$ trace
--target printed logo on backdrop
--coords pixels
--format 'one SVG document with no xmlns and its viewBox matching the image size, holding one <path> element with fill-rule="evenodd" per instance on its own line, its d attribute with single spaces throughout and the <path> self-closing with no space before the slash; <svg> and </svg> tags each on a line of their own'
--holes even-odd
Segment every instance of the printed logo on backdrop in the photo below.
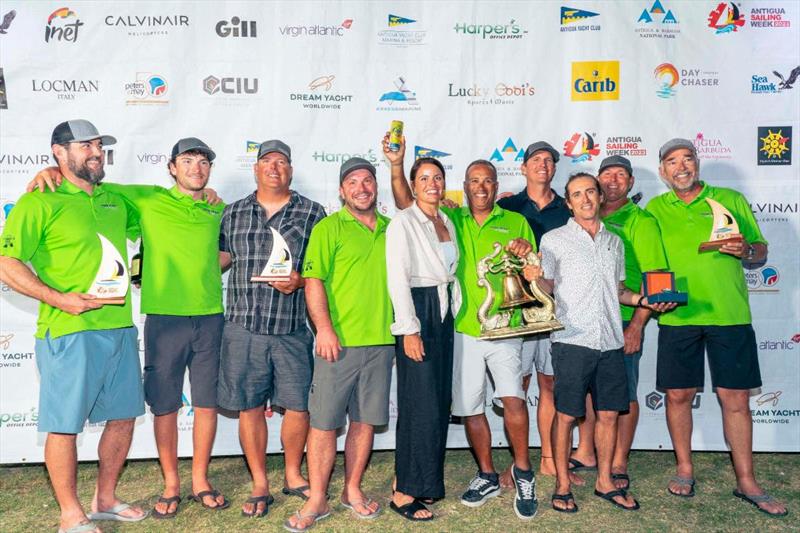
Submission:
<svg viewBox="0 0 800 533">
<path fill-rule="evenodd" d="M 453 29 L 457 34 L 478 37 L 482 39 L 501 40 L 520 40 L 529 32 L 519 24 L 512 18 L 508 23 L 498 23 L 490 24 L 457 22 Z"/>
<path fill-rule="evenodd" d="M 426 44 L 427 31 L 419 20 L 409 18 L 392 14 L 388 14 L 386 28 L 378 32 L 377 36 L 378 40 L 378 44 L 391 46 L 402 47 L 421 45 Z"/>
<path fill-rule="evenodd" d="M 495 163 L 498 175 L 498 178 L 516 176 L 519 174 L 519 168 L 524 159 L 525 148 L 518 148 L 510 136 L 502 146 L 496 147 L 489 157 L 489 161 Z"/>
<path fill-rule="evenodd" d="M 720 2 L 715 9 L 710 12 L 708 16 L 708 27 L 715 30 L 715 34 L 720 34 L 736 32 L 745 25 L 745 15 L 740 9 L 741 4 L 734 2 Z"/>
<path fill-rule="evenodd" d="M 761 29 L 784 28 L 790 28 L 791 22 L 787 16 L 784 7 L 774 6 L 776 7 L 767 7 L 751 8 L 750 13 L 750 26 Z"/>
<path fill-rule="evenodd" d="M 344 153 L 336 152 L 330 152 L 323 149 L 315 149 L 312 156 L 313 162 L 340 165 L 345 161 L 353 157 L 359 157 L 365 159 L 376 166 L 379 161 L 378 155 L 374 149 L 371 148 L 363 152 Z"/>
<path fill-rule="evenodd" d="M 58 100 L 74 100 L 78 97 L 82 98 L 88 95 L 96 95 L 99 91 L 99 80 L 95 79 L 32 79 L 32 92 L 37 93 L 43 93 L 51 95 Z"/>
<path fill-rule="evenodd" d="M 243 154 L 237 155 L 235 159 L 236 169 L 244 171 L 252 171 L 255 163 L 258 151 L 261 143 L 259 142 L 249 140 L 245 142 L 245 150 Z"/>
<path fill-rule="evenodd" d="M 781 277 L 779 269 L 771 265 L 766 265 L 756 269 L 744 271 L 749 293 L 779 293 L 779 284 Z"/>
<path fill-rule="evenodd" d="M 166 153 L 161 153 L 141 152 L 136 155 L 137 162 L 141 165 L 152 166 L 159 166 L 165 169 L 169 161 L 169 157 Z"/>
<path fill-rule="evenodd" d="M 652 411 L 658 411 L 665 407 L 665 395 L 655 390 L 653 390 L 645 396 L 645 405 Z M 700 409 L 702 401 L 702 397 L 701 393 L 696 393 L 691 406 L 694 411 Z"/>
<path fill-rule="evenodd" d="M 5 175 L 14 174 L 31 175 L 44 167 L 50 166 L 55 163 L 51 153 L 14 152 L 6 152 L 2 150 L 2 145 L 0 145 L 0 174 Z"/>
<path fill-rule="evenodd" d="M 797 343 L 800 342 L 800 334 L 797 334 L 790 338 L 766 339 L 762 339 L 758 341 L 758 349 L 761 351 L 793 351 Z"/>
<path fill-rule="evenodd" d="M 49 15 L 45 28 L 45 42 L 49 42 L 53 41 L 60 42 L 76 42 L 78 38 L 80 27 L 84 25 L 77 17 L 76 13 L 67 7 L 56 10 Z"/>
<path fill-rule="evenodd" d="M 678 21 L 676 17 L 671 9 L 666 9 L 660 0 L 655 0 L 649 9 L 644 7 L 637 20 L 637 25 L 635 31 L 641 38 L 663 38 L 674 39 L 680 32 Z"/>
<path fill-rule="evenodd" d="M 785 223 L 796 220 L 800 205 L 798 202 L 751 202 L 750 205 L 756 220 L 759 224 L 773 222 L 778 222 Z"/>
<path fill-rule="evenodd" d="M 751 75 L 751 94 L 772 94 L 792 89 L 797 80 L 800 75 L 800 65 L 793 69 L 785 76 L 777 70 L 773 70 L 771 79 L 768 75 Z"/>
<path fill-rule="evenodd" d="M 0 430 L 7 430 L 13 428 L 19 428 L 36 427 L 38 422 L 38 409 L 32 406 L 29 410 L 17 411 L 0 412 Z"/>
<path fill-rule="evenodd" d="M 725 160 L 732 159 L 732 150 L 729 144 L 721 139 L 707 135 L 702 132 L 698 132 L 693 141 L 697 154 L 699 160 Z"/>
<path fill-rule="evenodd" d="M 0 22 L 0 34 L 7 34 L 12 22 L 16 16 L 16 10 L 11 10 L 5 14 Z"/>
<path fill-rule="evenodd" d="M 765 392 L 759 396 L 751 398 L 751 415 L 755 424 L 788 424 L 792 423 L 792 419 L 800 416 L 800 408 L 784 398 L 783 391 L 777 390 Z"/>
<path fill-rule="evenodd" d="M 453 83 L 448 83 L 448 92 L 447 96 L 451 98 L 460 98 L 469 105 L 512 105 L 524 101 L 526 97 L 531 97 L 535 95 L 535 89 L 531 83 L 527 82 L 522 82 L 518 84 L 511 84 L 503 82 L 499 82 L 492 87 L 482 87 L 475 83 L 468 86 L 464 86 Z"/>
<path fill-rule="evenodd" d="M 225 105 L 246 105 L 259 91 L 259 78 L 231 76 L 226 77 L 210 75 L 202 79 L 202 90 L 211 98 L 216 102 Z"/>
<path fill-rule="evenodd" d="M 599 31 L 601 28 L 600 24 L 587 20 L 599 16 L 599 13 L 589 11 L 570 7 L 561 6 L 560 17 L 560 32 L 567 32 Z"/>
<path fill-rule="evenodd" d="M 33 351 L 28 352 L 16 348 L 20 341 L 14 341 L 15 334 L 10 332 L 0 333 L 0 370 L 4 371 L 15 368 L 20 368 L 25 364 L 32 363 L 35 356 Z"/>
<path fill-rule="evenodd" d="M 451 171 L 455 166 L 448 159 L 452 154 L 436 149 L 415 145 L 414 150 L 414 159 L 416 160 L 423 157 L 430 157 L 439 159 L 446 171 Z"/>
<path fill-rule="evenodd" d="M 181 407 L 179 407 L 177 425 L 179 431 L 193 431 L 194 412 L 193 407 L 187 394 L 184 391 L 181 396 Z"/>
<path fill-rule="evenodd" d="M 190 24 L 188 15 L 174 14 L 164 14 L 162 15 L 107 15 L 104 19 L 105 25 L 111 27 L 119 29 L 127 32 L 128 36 L 135 37 L 149 37 L 161 35 L 169 35 L 171 30 L 187 28 Z"/>
<path fill-rule="evenodd" d="M 758 139 L 757 164 L 766 166 L 779 165 L 791 165 L 791 143 L 792 127 L 788 126 L 773 126 L 769 127 L 758 127 Z"/>
<path fill-rule="evenodd" d="M 8 216 L 15 204 L 15 202 L 11 200 L 4 199 L 0 199 L 0 231 L 2 231 Z"/>
<path fill-rule="evenodd" d="M 572 62 L 571 99 L 575 101 L 618 100 L 620 89 L 620 61 L 585 61 L 583 62 Z"/>
<path fill-rule="evenodd" d="M 336 38 L 345 36 L 352 25 L 353 19 L 348 18 L 339 24 L 335 25 L 314 24 L 310 25 L 299 25 L 293 26 L 285 25 L 277 28 L 282 36 L 293 37 L 305 36 L 309 37 Z"/>
<path fill-rule="evenodd" d="M 124 84 L 124 87 L 127 99 L 126 105 L 162 105 L 170 103 L 165 97 L 168 91 L 168 84 L 166 79 L 161 75 L 148 72 L 137 72 L 135 80 Z"/>
<path fill-rule="evenodd" d="M 647 155 L 647 151 L 644 144 L 641 136 L 637 135 L 621 135 L 619 136 L 609 136 L 606 140 L 605 148 L 606 156 L 619 155 L 627 157 L 643 157 Z"/>
<path fill-rule="evenodd" d="M 416 93 L 412 91 L 406 86 L 406 80 L 401 76 L 394 80 L 395 90 L 391 90 L 382 94 L 379 98 L 380 103 L 376 109 L 379 111 L 418 111 L 421 109 L 416 97 Z"/>
<path fill-rule="evenodd" d="M 215 28 L 215 32 L 219 37 L 246 38 L 257 38 L 257 22 L 240 19 L 237 15 L 228 20 L 221 20 L 216 23 Z"/>
<path fill-rule="evenodd" d="M 8 109 L 8 105 L 6 87 L 3 69 L 4 68 L 0 68 L 0 109 Z"/>
<path fill-rule="evenodd" d="M 661 98 L 666 99 L 671 98 L 677 94 L 677 86 L 686 87 L 690 89 L 704 87 L 717 87 L 719 84 L 719 73 L 715 71 L 703 70 L 699 68 L 683 68 L 679 71 L 672 63 L 663 63 L 654 68 L 654 75 L 657 85 L 656 95 Z"/>
<path fill-rule="evenodd" d="M 596 144 L 594 139 L 597 135 L 596 133 L 592 134 L 585 132 L 584 133 L 576 132 L 564 142 L 563 146 L 564 150 L 563 154 L 571 159 L 571 163 L 579 163 L 591 161 L 593 157 L 597 157 L 600 152 L 600 145 Z"/>
<path fill-rule="evenodd" d="M 349 93 L 344 93 L 334 90 L 336 75 L 324 75 L 311 80 L 306 87 L 307 90 L 302 92 L 293 92 L 288 95 L 291 102 L 297 102 L 302 109 L 321 110 L 340 110 L 348 104 L 352 103 L 354 95 Z"/>
</svg>

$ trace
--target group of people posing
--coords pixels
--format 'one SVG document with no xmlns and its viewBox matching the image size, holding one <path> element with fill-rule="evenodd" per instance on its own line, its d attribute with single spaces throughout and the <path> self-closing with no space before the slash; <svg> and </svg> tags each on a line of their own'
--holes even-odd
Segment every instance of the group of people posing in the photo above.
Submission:
<svg viewBox="0 0 800 533">
<path fill-rule="evenodd" d="M 50 141 L 57 165 L 40 172 L 8 216 L 0 250 L 0 281 L 41 302 L 36 335 L 36 360 L 41 375 L 38 431 L 46 432 L 45 461 L 61 511 L 60 532 L 100 532 L 94 521 L 175 517 L 182 502 L 177 455 L 177 417 L 187 368 L 194 412 L 191 500 L 215 512 L 231 504 L 207 477 L 219 408 L 238 412 L 240 441 L 252 478 L 251 495 L 241 506 L 243 516 L 265 517 L 274 501 L 267 477 L 265 408 L 283 414 L 280 435 L 285 461 L 283 493 L 305 501 L 283 525 L 290 532 L 305 532 L 333 511 L 328 489 L 335 461 L 337 432 L 346 426 L 344 488 L 338 501 L 358 518 L 371 519 L 382 513 L 381 504 L 361 490 L 376 428 L 388 425 L 392 364 L 397 368 L 396 468 L 389 508 L 411 521 L 433 520 L 432 506 L 445 496 L 444 459 L 451 414 L 462 420 L 479 469 L 459 500 L 468 507 L 479 507 L 506 488 L 514 491 L 513 510 L 521 520 L 534 518 L 538 505 L 534 470 L 529 457 L 527 391 L 534 371 L 539 390 L 536 418 L 541 441 L 540 474 L 557 476 L 551 508 L 568 514 L 579 511 L 570 485 L 585 482 L 577 472 L 597 469 L 595 495 L 626 511 L 640 509 L 631 492 L 628 459 L 638 419 L 637 385 L 644 327 L 652 313 L 658 314 L 657 386 L 666 392 L 667 422 L 678 462 L 667 488 L 671 495 L 688 498 L 696 493 L 691 454 L 692 400 L 703 383 L 706 351 L 738 482 L 733 494 L 774 517 L 787 514 L 786 507 L 763 491 L 754 478 L 749 390 L 762 385 L 742 263 L 765 261 L 768 248 L 743 194 L 701 182 L 695 145 L 684 139 L 670 139 L 659 151 L 659 174 L 669 190 L 641 208 L 628 197 L 635 180 L 631 161 L 618 155 L 602 160 L 597 176 L 582 172 L 568 177 L 563 198 L 551 187 L 560 153 L 544 140 L 528 145 L 520 170 L 528 182 L 521 192 L 498 199 L 498 175 L 492 162 L 477 159 L 466 167 L 463 183 L 466 207 L 445 200 L 445 169 L 436 158 L 418 158 L 405 178 L 405 139 L 396 152 L 383 139 L 397 213 L 391 220 L 377 212 L 378 170 L 367 160 L 352 157 L 339 170 L 341 209 L 327 216 L 321 205 L 292 190 L 292 149 L 279 139 L 261 143 L 254 166 L 256 192 L 226 206 L 208 186 L 215 152 L 199 138 L 182 138 L 174 145 L 168 165 L 174 187 L 104 183 L 104 147 L 116 141 L 83 119 L 57 125 Z M 560 331 L 531 337 L 485 341 L 477 313 L 488 293 L 478 282 L 478 262 L 493 252 L 496 242 L 519 259 L 538 253 L 541 263 L 524 268 L 526 282 L 554 296 Z M 87 293 L 103 254 L 99 234 L 126 257 L 126 239 L 142 241 L 141 313 L 145 313 L 143 385 L 129 295 L 123 305 L 108 305 Z M 154 417 L 155 440 L 166 486 L 150 512 L 120 501 L 114 492 L 130 446 L 135 418 L 143 414 L 146 401 Z M 78 501 L 76 438 L 87 422 L 106 422 L 98 448 L 99 472 L 89 514 Z M 493 465 L 490 430 L 485 414 L 487 375 L 502 413 L 513 461 L 502 474 Z M 671 270 L 689 304 L 652 303 L 640 292 L 643 271 Z M 711 223 L 709 197 L 733 213 L 741 232 L 716 252 L 698 253 L 698 244 L 708 239 Z M 280 281 L 257 281 L 275 245 L 276 231 L 289 249 L 292 273 Z M 574 453 L 570 435 L 577 421 L 581 441 Z M 229 269 L 225 309 L 221 273 Z M 305 451 L 308 477 L 301 471 Z"/>
</svg>

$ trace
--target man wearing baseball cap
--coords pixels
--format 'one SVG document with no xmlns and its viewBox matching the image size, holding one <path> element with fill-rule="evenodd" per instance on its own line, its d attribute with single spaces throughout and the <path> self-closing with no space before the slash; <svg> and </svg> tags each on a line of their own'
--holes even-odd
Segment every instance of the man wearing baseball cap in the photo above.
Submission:
<svg viewBox="0 0 800 533">
<path fill-rule="evenodd" d="M 675 496 L 692 497 L 695 493 L 695 480 L 691 455 L 692 413 L 691 405 L 699 387 L 704 387 L 704 359 L 707 352 L 712 384 L 721 405 L 725 437 L 730 447 L 737 484 L 733 494 L 771 516 L 782 516 L 788 513 L 785 505 L 764 492 L 754 477 L 752 452 L 752 421 L 749 403 L 749 390 L 762 385 L 756 343 L 742 262 L 761 263 L 767 258 L 767 245 L 746 198 L 736 190 L 712 186 L 700 180 L 699 163 L 694 145 L 690 140 L 677 138 L 664 143 L 659 152 L 659 174 L 670 190 L 652 199 L 645 208 L 656 218 L 659 225 L 670 270 L 674 271 L 677 290 L 689 293 L 688 304 L 659 317 L 657 369 L 657 388 L 666 391 L 667 421 L 677 461 L 676 475 L 669 480 L 668 491 Z M 717 251 L 698 252 L 698 246 L 710 238 L 714 217 L 708 199 L 721 204 L 736 221 L 741 233 L 735 235 Z"/>
<path fill-rule="evenodd" d="M 61 512 L 59 531 L 95 531 L 96 527 L 90 520 L 140 521 L 148 515 L 140 508 L 121 502 L 115 495 L 116 485 L 130 446 L 135 418 L 145 413 L 137 343 L 137 331 L 132 322 L 130 297 L 125 296 L 123 305 L 104 305 L 89 293 L 103 259 L 103 238 L 126 260 L 126 233 L 136 227 L 136 217 L 120 196 L 110 191 L 101 182 L 105 174 L 103 147 L 117 142 L 113 137 L 99 134 L 94 125 L 85 120 L 71 120 L 57 125 L 51 137 L 52 150 L 64 179 L 54 193 L 29 192 L 23 195 L 9 215 L 2 235 L 0 251 L 0 279 L 14 290 L 41 301 L 36 335 L 36 358 L 40 376 L 40 388 L 38 430 L 46 433 L 45 462 Z M 76 439 L 88 419 L 90 423 L 106 422 L 98 449 L 100 464 L 92 512 L 87 518 L 77 495 L 77 458 Z"/>
<path fill-rule="evenodd" d="M 251 496 L 243 505 L 242 514 L 257 518 L 266 515 L 272 501 L 266 471 L 267 428 L 265 418 L 266 403 L 284 412 L 281 433 L 285 462 L 283 493 L 308 499 L 309 487 L 300 470 L 308 429 L 308 396 L 311 383 L 313 359 L 313 338 L 306 325 L 305 280 L 300 274 L 311 230 L 326 215 L 322 206 L 290 189 L 292 177 L 291 152 L 290 147 L 280 140 L 268 140 L 260 145 L 254 171 L 257 187 L 253 193 L 227 206 L 223 214 L 219 242 L 223 269 L 230 267 L 217 399 L 220 407 L 239 412 L 239 436 L 253 480 Z M 291 255 L 292 268 L 289 280 L 268 282 L 250 281 L 263 271 L 274 245 L 273 229 L 282 235 Z"/>
<path fill-rule="evenodd" d="M 181 484 L 178 472 L 178 414 L 184 403 L 183 386 L 186 369 L 190 372 L 191 395 L 190 399 L 193 412 L 193 465 L 191 497 L 211 509 L 225 509 L 230 505 L 222 495 L 211 487 L 207 475 L 217 424 L 216 394 L 223 318 L 222 287 L 218 247 L 219 229 L 224 204 L 208 202 L 205 192 L 215 154 L 200 138 L 182 138 L 173 146 L 167 168 L 176 185 L 168 189 L 157 185 L 104 184 L 106 188 L 122 196 L 139 221 L 137 236 L 141 235 L 144 254 L 141 288 L 141 312 L 147 315 L 144 331 L 145 358 L 144 369 L 145 400 L 154 416 L 154 432 L 165 484 L 164 491 L 152 511 L 153 518 L 170 518 L 176 515 L 180 501 Z M 50 168 L 41 172 L 34 181 L 44 190 L 45 183 L 59 183 L 58 169 Z"/>
<path fill-rule="evenodd" d="M 311 491 L 309 499 L 300 510 L 285 523 L 285 528 L 292 532 L 305 531 L 331 512 L 325 496 L 335 460 L 337 431 L 349 421 L 345 446 L 347 465 L 341 501 L 357 518 L 373 518 L 380 513 L 380 505 L 362 492 L 361 482 L 372 448 L 374 427 L 389 424 L 389 395 L 394 355 L 394 340 L 390 328 L 393 318 L 387 283 L 385 247 L 388 218 L 377 212 L 377 185 L 375 167 L 365 159 L 354 157 L 341 164 L 339 193 L 344 207 L 321 221 L 312 230 L 304 262 L 303 275 L 306 281 L 307 307 L 316 329 L 316 354 L 312 386 L 309 399 L 310 427 L 307 458 Z"/>
<path fill-rule="evenodd" d="M 652 215 L 636 205 L 628 196 L 635 182 L 630 160 L 622 156 L 612 154 L 601 162 L 597 176 L 603 196 L 600 211 L 601 220 L 607 229 L 621 239 L 624 248 L 625 268 L 625 286 L 631 291 L 638 294 L 641 288 L 642 272 L 668 269 L 658 224 Z M 633 307 L 622 304 L 621 309 L 624 341 L 625 369 L 627 374 L 629 411 L 619 413 L 616 442 L 612 464 L 612 478 L 618 489 L 628 489 L 631 483 L 628 474 L 628 458 L 638 421 L 639 409 L 637 397 L 637 387 L 639 379 L 639 363 L 642 353 L 644 328 L 652 312 L 648 307 Z M 571 459 L 574 464 L 596 464 L 594 436 L 595 416 L 591 404 L 587 402 L 586 418 L 578 421 L 580 439 L 579 444 Z"/>
<path fill-rule="evenodd" d="M 566 224 L 571 215 L 563 197 L 559 196 L 551 187 L 560 156 L 558 151 L 545 141 L 536 141 L 527 147 L 521 167 L 521 172 L 526 179 L 526 187 L 515 195 L 499 199 L 496 203 L 502 208 L 522 214 L 531 226 L 538 247 L 544 234 Z M 555 413 L 555 407 L 553 395 L 553 374 L 550 339 L 549 334 L 527 337 L 523 343 L 522 349 L 524 388 L 527 392 L 531 376 L 535 367 L 539 394 L 537 409 L 537 423 L 540 439 L 542 456 L 539 469 L 543 475 L 556 476 L 551 439 L 551 430 Z M 510 486 L 508 472 L 501 479 L 504 486 Z"/>
</svg>

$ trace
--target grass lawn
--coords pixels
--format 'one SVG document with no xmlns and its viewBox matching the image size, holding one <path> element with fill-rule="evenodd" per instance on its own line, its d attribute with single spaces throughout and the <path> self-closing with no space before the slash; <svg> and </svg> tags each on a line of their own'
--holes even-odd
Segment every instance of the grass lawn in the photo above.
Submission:
<svg viewBox="0 0 800 533">
<path fill-rule="evenodd" d="M 314 531 L 445 531 L 509 532 L 535 529 L 558 531 L 800 531 L 800 454 L 756 454 L 756 470 L 763 485 L 775 496 L 791 506 L 789 516 L 778 519 L 768 517 L 730 494 L 735 482 L 727 453 L 696 453 L 697 496 L 689 500 L 667 495 L 665 486 L 672 472 L 673 456 L 671 452 L 633 452 L 631 463 L 632 491 L 643 507 L 639 512 L 624 512 L 593 496 L 594 473 L 587 474 L 587 486 L 574 488 L 580 511 L 572 516 L 552 511 L 548 502 L 554 483 L 552 478 L 540 477 L 536 488 L 541 510 L 532 522 L 520 522 L 512 512 L 513 493 L 506 492 L 477 510 L 460 505 L 458 498 L 477 469 L 467 450 L 450 450 L 447 455 L 446 472 L 447 498 L 432 507 L 437 517 L 432 523 L 411 524 L 388 509 L 394 455 L 390 452 L 375 452 L 365 478 L 365 490 L 384 505 L 384 514 L 374 521 L 356 520 L 346 509 L 336 506 L 332 516 L 319 524 Z M 217 458 L 211 464 L 211 480 L 233 503 L 227 511 L 211 512 L 193 503 L 182 503 L 177 519 L 161 521 L 150 519 L 134 524 L 100 522 L 104 531 L 137 532 L 215 532 L 281 530 L 281 523 L 299 507 L 300 499 L 282 496 L 281 456 L 271 455 L 268 459 L 271 487 L 276 499 L 267 518 L 256 520 L 240 516 L 241 503 L 249 494 L 249 475 L 242 457 Z M 44 466 L 0 466 L 0 532 L 54 531 L 58 530 L 58 506 L 53 498 Z M 130 461 L 123 474 L 118 493 L 122 498 L 152 507 L 161 489 L 161 478 L 157 460 Z M 79 494 L 87 509 L 92 496 L 96 464 L 86 462 L 79 467 Z M 331 486 L 332 502 L 337 502 L 343 476 L 342 457 L 340 453 Z M 509 455 L 505 450 L 495 450 L 497 468 L 508 465 Z M 190 461 L 182 460 L 180 465 L 183 483 L 190 482 Z M 538 465 L 539 449 L 532 449 L 532 458 Z"/>
</svg>

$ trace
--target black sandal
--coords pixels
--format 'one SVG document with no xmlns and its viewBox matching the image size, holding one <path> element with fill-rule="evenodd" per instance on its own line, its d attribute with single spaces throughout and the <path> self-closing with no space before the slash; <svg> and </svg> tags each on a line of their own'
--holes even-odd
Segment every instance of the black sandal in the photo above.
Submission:
<svg viewBox="0 0 800 533">
<path fill-rule="evenodd" d="M 574 513 L 578 512 L 578 507 L 573 495 L 571 492 L 564 494 L 556 494 L 554 493 L 551 497 L 551 501 L 552 507 L 555 511 L 565 513 Z M 563 508 L 557 507 L 554 502 L 557 500 L 562 501 L 567 505 L 571 500 L 575 506 L 571 509 L 566 507 Z"/>
<path fill-rule="evenodd" d="M 629 511 L 635 511 L 640 509 L 640 506 L 637 500 L 634 499 L 634 505 L 630 507 L 624 505 L 614 500 L 615 497 L 620 497 L 624 498 L 627 496 L 627 492 L 625 490 L 621 489 L 614 490 L 606 493 L 603 493 L 596 489 L 594 491 L 595 495 L 611 503 L 615 506 L 624 510 Z"/>
<path fill-rule="evenodd" d="M 624 473 L 612 473 L 611 477 L 613 481 L 625 481 L 626 483 L 625 487 L 622 487 L 622 490 L 629 490 L 630 486 L 630 478 L 628 474 Z"/>
<path fill-rule="evenodd" d="M 274 504 L 274 498 L 270 494 L 265 496 L 254 496 L 247 499 L 245 503 L 253 504 L 253 511 L 249 513 L 243 510 L 241 512 L 242 516 L 252 518 L 262 518 L 268 514 L 270 505 Z M 264 507 L 262 511 L 258 511 L 258 503 L 264 502 Z"/>
<path fill-rule="evenodd" d="M 179 495 L 167 498 L 163 497 L 159 497 L 156 504 L 161 503 L 166 504 L 167 508 L 167 512 L 161 513 L 153 506 L 151 511 L 151 515 L 156 519 L 168 519 L 173 518 L 177 515 L 180 503 L 181 503 L 182 499 Z M 177 504 L 174 510 L 170 512 L 169 508 L 172 503 L 177 503 Z"/>
<path fill-rule="evenodd" d="M 230 506 L 230 501 L 229 501 L 223 497 L 223 503 L 213 506 L 207 504 L 203 501 L 205 497 L 211 497 L 216 502 L 216 500 L 221 494 L 217 489 L 211 489 L 213 490 L 202 491 L 196 494 L 191 494 L 188 499 L 201 504 L 205 508 L 212 510 L 218 511 L 226 509 Z"/>
<path fill-rule="evenodd" d="M 415 498 L 413 501 L 405 505 L 399 506 L 392 501 L 390 503 L 390 508 L 397 513 L 406 519 L 412 521 L 431 521 L 434 516 L 424 517 L 416 517 L 415 513 L 421 510 L 429 510 L 422 502 Z"/>
</svg>

